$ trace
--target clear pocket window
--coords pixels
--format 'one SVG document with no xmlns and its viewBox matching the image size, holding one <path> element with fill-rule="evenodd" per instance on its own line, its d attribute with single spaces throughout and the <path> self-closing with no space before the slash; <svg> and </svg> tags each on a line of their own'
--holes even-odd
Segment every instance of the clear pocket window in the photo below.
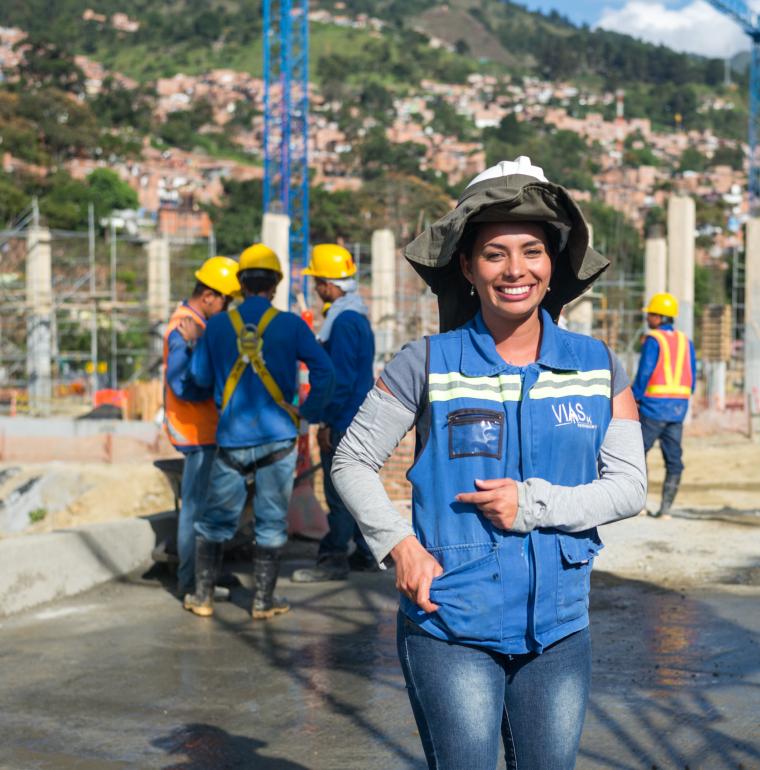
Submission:
<svg viewBox="0 0 760 770">
<path fill-rule="evenodd" d="M 501 459 L 502 454 L 504 423 L 504 413 L 492 410 L 476 409 L 461 409 L 448 414 L 449 459 L 480 456 Z"/>
</svg>

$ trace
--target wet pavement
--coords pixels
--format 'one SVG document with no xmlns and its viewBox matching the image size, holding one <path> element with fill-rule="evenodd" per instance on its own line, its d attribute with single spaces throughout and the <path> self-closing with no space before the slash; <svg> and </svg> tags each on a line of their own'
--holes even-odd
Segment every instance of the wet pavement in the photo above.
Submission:
<svg viewBox="0 0 760 770">
<path fill-rule="evenodd" d="M 232 603 L 218 604 L 214 618 L 198 619 L 183 610 L 161 583 L 139 577 L 0 621 L 0 768 L 11 770 L 113 770 L 125 768 L 177 770 L 423 768 L 422 754 L 397 662 L 395 650 L 395 595 L 392 573 L 353 575 L 348 583 L 279 586 L 295 606 L 292 612 L 271 622 L 252 623 L 243 607 L 251 595 L 237 588 Z M 760 580 L 737 578 L 718 585 L 674 590 L 595 571 L 591 598 L 595 677 L 578 768 L 707 768 L 760 768 Z M 285 574 L 302 564 L 286 564 Z"/>
</svg>

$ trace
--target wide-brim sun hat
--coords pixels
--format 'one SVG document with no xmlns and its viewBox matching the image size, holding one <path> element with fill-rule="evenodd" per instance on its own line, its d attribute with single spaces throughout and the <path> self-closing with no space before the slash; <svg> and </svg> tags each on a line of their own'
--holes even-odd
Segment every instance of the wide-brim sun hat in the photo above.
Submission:
<svg viewBox="0 0 760 770">
<path fill-rule="evenodd" d="M 565 188 L 547 180 L 541 168 L 533 165 L 528 157 L 520 156 L 514 161 L 502 161 L 476 176 L 465 188 L 455 208 L 427 228 L 404 249 L 404 255 L 415 270 L 437 296 L 438 300 L 441 333 L 456 328 L 472 318 L 480 307 L 479 297 L 470 295 L 470 284 L 462 273 L 458 257 L 462 238 L 468 225 L 478 223 L 513 222 L 540 222 L 552 230 L 553 267 L 549 290 L 541 303 L 556 322 L 563 307 L 582 294 L 609 266 L 609 260 L 589 246 L 589 230 L 581 211 Z"/>
</svg>

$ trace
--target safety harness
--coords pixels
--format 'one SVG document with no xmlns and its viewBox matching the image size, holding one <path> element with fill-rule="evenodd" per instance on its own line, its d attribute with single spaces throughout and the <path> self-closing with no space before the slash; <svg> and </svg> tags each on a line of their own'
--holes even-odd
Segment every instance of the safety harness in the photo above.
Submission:
<svg viewBox="0 0 760 770">
<path fill-rule="evenodd" d="M 279 311 L 270 306 L 262 315 L 257 324 L 245 324 L 238 310 L 234 308 L 227 313 L 236 333 L 239 356 L 232 368 L 225 383 L 222 398 L 222 412 L 224 412 L 248 365 L 259 378 L 271 397 L 279 407 L 286 411 L 298 428 L 299 418 L 294 407 L 285 401 L 281 389 L 267 368 L 262 353 L 264 335 L 269 325 Z"/>
<path fill-rule="evenodd" d="M 240 474 L 245 477 L 248 484 L 254 484 L 256 471 L 273 464 L 286 457 L 295 449 L 296 443 L 294 440 L 293 442 L 282 448 L 249 463 L 241 463 L 231 454 L 231 450 L 220 447 L 217 451 L 217 456 L 220 461 Z"/>
</svg>

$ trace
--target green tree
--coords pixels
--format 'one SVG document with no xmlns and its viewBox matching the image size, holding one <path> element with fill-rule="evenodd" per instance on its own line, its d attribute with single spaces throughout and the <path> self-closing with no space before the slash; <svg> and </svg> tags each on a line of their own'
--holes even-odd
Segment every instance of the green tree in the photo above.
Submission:
<svg viewBox="0 0 760 770">
<path fill-rule="evenodd" d="M 80 104 L 73 100 L 64 92 L 54 89 L 43 90 L 20 93 L 18 107 L 19 115 L 35 124 L 42 137 L 43 147 L 59 160 L 91 154 L 98 144 L 99 131 L 95 117 L 87 104 Z"/>
<path fill-rule="evenodd" d="M 709 162 L 706 156 L 693 147 L 687 147 L 681 155 L 678 169 L 682 172 L 687 171 L 702 172 L 707 168 Z"/>
<path fill-rule="evenodd" d="M 12 221 L 29 203 L 29 197 L 9 178 L 4 175 L 0 175 L 0 227 Z"/>
<path fill-rule="evenodd" d="M 80 94 L 84 93 L 85 81 L 84 73 L 74 62 L 73 57 L 51 40 L 32 36 L 24 39 L 15 45 L 24 52 L 18 69 L 21 84 L 24 89 L 35 88 L 54 88 L 68 93 Z"/>
<path fill-rule="evenodd" d="M 744 163 L 744 153 L 741 147 L 732 147 L 724 145 L 716 150 L 710 162 L 710 166 L 725 165 L 729 166 L 735 170 L 742 170 Z"/>
<path fill-rule="evenodd" d="M 117 174 L 109 169 L 99 168 L 90 173 L 86 181 L 90 191 L 90 199 L 94 205 L 96 221 L 107 216 L 114 210 L 133 209 L 139 206 L 137 194 L 129 184 L 121 180 Z"/>
<path fill-rule="evenodd" d="M 238 181 L 234 180 L 223 180 L 224 194 L 219 205 L 209 206 L 208 211 L 213 223 L 218 253 L 231 255 L 238 254 L 244 249 L 259 239 L 261 222 L 263 213 L 263 200 L 261 180 Z"/>
<path fill-rule="evenodd" d="M 643 249 L 640 235 L 637 229 L 628 221 L 623 213 L 618 210 L 596 201 L 583 202 L 581 207 L 588 221 L 592 224 L 594 231 L 594 247 L 611 260 L 613 270 L 630 274 L 640 272 L 643 268 Z"/>
<path fill-rule="evenodd" d="M 58 171 L 47 180 L 47 190 L 40 199 L 40 211 L 50 228 L 73 230 L 86 228 L 88 220 L 88 209 L 91 198 L 90 188 L 84 183 L 74 179 L 64 171 Z"/>
<path fill-rule="evenodd" d="M 111 77 L 107 77 L 104 81 L 102 89 L 91 102 L 92 108 L 103 126 L 127 126 L 144 132 L 149 129 L 152 111 L 148 93 L 142 89 L 130 90 L 126 89 Z"/>
</svg>

